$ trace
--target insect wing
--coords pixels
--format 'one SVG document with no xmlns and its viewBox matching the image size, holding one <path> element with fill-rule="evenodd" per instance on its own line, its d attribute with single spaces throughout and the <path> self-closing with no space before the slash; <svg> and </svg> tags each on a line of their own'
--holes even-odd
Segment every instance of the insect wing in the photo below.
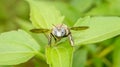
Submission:
<svg viewBox="0 0 120 67">
<path fill-rule="evenodd" d="M 47 29 L 31 29 L 30 31 L 34 33 L 45 33 L 51 30 Z"/>
<path fill-rule="evenodd" d="M 77 31 L 81 30 L 85 30 L 89 28 L 88 26 L 80 26 L 76 27 L 72 27 L 69 29 Z"/>
</svg>

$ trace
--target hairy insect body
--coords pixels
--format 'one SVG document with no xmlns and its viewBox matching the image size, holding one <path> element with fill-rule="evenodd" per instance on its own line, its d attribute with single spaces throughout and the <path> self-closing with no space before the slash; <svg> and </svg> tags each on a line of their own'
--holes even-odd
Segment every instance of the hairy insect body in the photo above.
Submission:
<svg viewBox="0 0 120 67">
<path fill-rule="evenodd" d="M 70 42 L 73 47 L 74 42 L 73 42 L 72 36 L 70 34 L 71 34 L 70 29 L 65 24 L 62 24 L 62 25 L 57 25 L 53 27 L 51 34 L 54 38 L 57 43 L 57 40 L 60 40 L 61 38 L 66 37 L 70 38 L 69 40 L 70 40 Z M 51 43 L 51 41 L 50 42 Z M 69 37 L 68 36 L 69 36 Z M 51 38 L 51 37 L 50 38 Z M 51 39 L 50 40 L 51 40 Z"/>
<path fill-rule="evenodd" d="M 67 35 L 71 33 L 70 32 L 69 28 L 65 25 L 56 25 L 58 26 L 54 26 L 52 30 L 52 34 L 59 38 L 69 36 Z"/>
</svg>

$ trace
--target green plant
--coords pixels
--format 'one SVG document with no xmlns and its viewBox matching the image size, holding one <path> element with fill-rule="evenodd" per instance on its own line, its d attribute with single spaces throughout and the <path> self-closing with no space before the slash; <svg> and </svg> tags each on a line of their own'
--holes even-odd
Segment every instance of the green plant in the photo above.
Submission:
<svg viewBox="0 0 120 67">
<path fill-rule="evenodd" d="M 69 25 L 67 26 L 89 26 L 89 29 L 84 31 L 72 31 L 72 34 L 75 41 L 75 43 L 74 47 L 71 47 L 69 43 L 67 38 L 61 40 L 60 43 L 57 44 L 57 46 L 53 46 L 51 47 L 47 46 L 47 39 L 42 39 L 45 38 L 43 34 L 37 35 L 38 34 L 33 34 L 27 31 L 25 31 L 21 29 L 17 31 L 13 31 L 2 33 L 0 36 L 0 65 L 14 65 L 26 62 L 27 61 L 34 57 L 35 59 L 40 60 L 45 63 L 49 64 L 50 67 L 71 67 L 73 62 L 73 67 L 78 65 L 80 65 L 74 62 L 79 62 L 81 61 L 81 66 L 84 66 L 86 61 L 85 61 L 87 53 L 86 48 L 83 48 L 79 49 L 81 46 L 89 44 L 97 43 L 105 40 L 116 36 L 120 34 L 120 17 L 111 16 L 103 17 L 104 16 L 97 17 L 99 16 L 94 17 L 86 16 L 87 17 L 77 19 L 77 21 L 76 22 Z M 69 23 L 63 21 L 67 21 L 65 18 L 66 16 L 61 15 L 60 11 L 55 7 L 52 2 L 42 1 L 37 1 L 27 0 L 30 6 L 30 18 L 34 27 L 36 28 L 45 28 L 50 29 L 52 28 L 52 24 L 60 24 L 62 23 L 67 24 Z M 75 51 L 78 51 L 74 54 L 72 53 Z M 96 60 L 100 62 L 99 59 L 95 59 L 96 62 Z M 73 56 L 79 58 L 75 58 L 74 60 Z M 83 60 L 76 60 L 78 59 L 82 59 Z M 111 48 L 110 46 L 110 49 L 113 49 L 113 47 Z M 81 57 L 77 57 L 80 56 L 81 54 Z M 29 27 L 32 28 L 34 28 L 33 27 Z M 42 48 L 45 47 L 45 49 Z M 114 27 L 113 25 L 114 22 Z"/>
</svg>

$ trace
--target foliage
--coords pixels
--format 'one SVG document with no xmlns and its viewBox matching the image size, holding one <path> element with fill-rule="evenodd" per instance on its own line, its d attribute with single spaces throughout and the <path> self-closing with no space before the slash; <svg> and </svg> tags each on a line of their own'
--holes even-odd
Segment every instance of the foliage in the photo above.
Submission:
<svg viewBox="0 0 120 67">
<path fill-rule="evenodd" d="M 119 15 L 120 15 L 119 5 L 120 1 L 118 0 L 67 0 L 63 0 L 59 1 L 55 0 L 54 1 L 50 0 L 51 1 L 45 0 L 47 1 L 35 0 L 37 1 L 31 0 L 20 1 L 18 0 L 13 0 L 9 1 L 5 0 L 1 0 L 0 3 L 0 32 L 4 32 L 0 34 L 0 67 L 41 67 L 93 67 L 119 67 L 120 57 L 119 59 L 120 53 L 119 45 L 120 43 L 120 36 L 119 38 L 120 30 L 120 19 Z M 74 39 L 75 43 L 73 47 L 69 44 L 68 38 L 64 38 L 59 42 L 56 44 L 52 43 L 51 47 L 47 45 L 47 39 L 45 35 L 43 34 L 35 34 L 30 32 L 29 30 L 35 28 L 40 28 L 51 29 L 53 25 L 57 24 L 61 24 L 63 23 L 69 26 L 70 27 L 82 26 L 86 26 L 90 27 L 86 30 L 80 31 L 71 31 Z M 16 31 L 14 31 L 16 29 L 20 29 Z M 29 14 L 30 16 L 30 21 L 29 18 Z M 11 31 L 8 30 L 13 30 Z M 10 65 L 8 66 L 5 65 Z"/>
</svg>

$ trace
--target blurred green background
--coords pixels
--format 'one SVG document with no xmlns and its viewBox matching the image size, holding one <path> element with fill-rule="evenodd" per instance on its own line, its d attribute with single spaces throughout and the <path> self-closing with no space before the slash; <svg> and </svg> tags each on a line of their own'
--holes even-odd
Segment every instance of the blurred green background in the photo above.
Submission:
<svg viewBox="0 0 120 67">
<path fill-rule="evenodd" d="M 78 50 L 74 52 L 74 56 L 75 56 L 73 60 L 77 62 L 73 62 L 73 67 L 120 67 L 120 36 L 116 36 L 116 37 L 109 39 L 105 41 L 99 43 L 86 45 L 79 48 L 78 49 Z M 55 2 L 55 6 L 56 6 L 58 10 L 60 10 L 63 15 L 65 15 L 65 23 L 66 21 L 69 26 L 72 26 L 77 19 L 81 17 L 88 16 L 120 16 L 120 0 L 50 0 L 48 1 Z M 12 30 L 16 30 L 20 28 L 27 30 L 31 25 L 29 18 L 29 6 L 27 2 L 23 0 L 0 0 L 0 33 Z M 42 62 L 38 62 L 33 59 L 34 60 L 31 60 L 26 63 L 14 66 L 0 66 L 1 67 L 39 67 L 41 64 L 42 66 L 40 67 L 48 67 L 48 65 L 46 63 Z M 76 66 L 79 65 L 81 66 Z M 114 24 L 113 25 L 114 27 Z M 78 58 L 75 58 L 76 57 Z"/>
<path fill-rule="evenodd" d="M 18 17 L 22 19 L 27 20 L 29 19 L 29 9 L 28 5 L 25 1 L 21 0 L 0 0 L 0 32 L 9 31 L 9 30 L 18 29 L 19 27 L 20 26 L 16 23 L 15 18 Z"/>
</svg>

